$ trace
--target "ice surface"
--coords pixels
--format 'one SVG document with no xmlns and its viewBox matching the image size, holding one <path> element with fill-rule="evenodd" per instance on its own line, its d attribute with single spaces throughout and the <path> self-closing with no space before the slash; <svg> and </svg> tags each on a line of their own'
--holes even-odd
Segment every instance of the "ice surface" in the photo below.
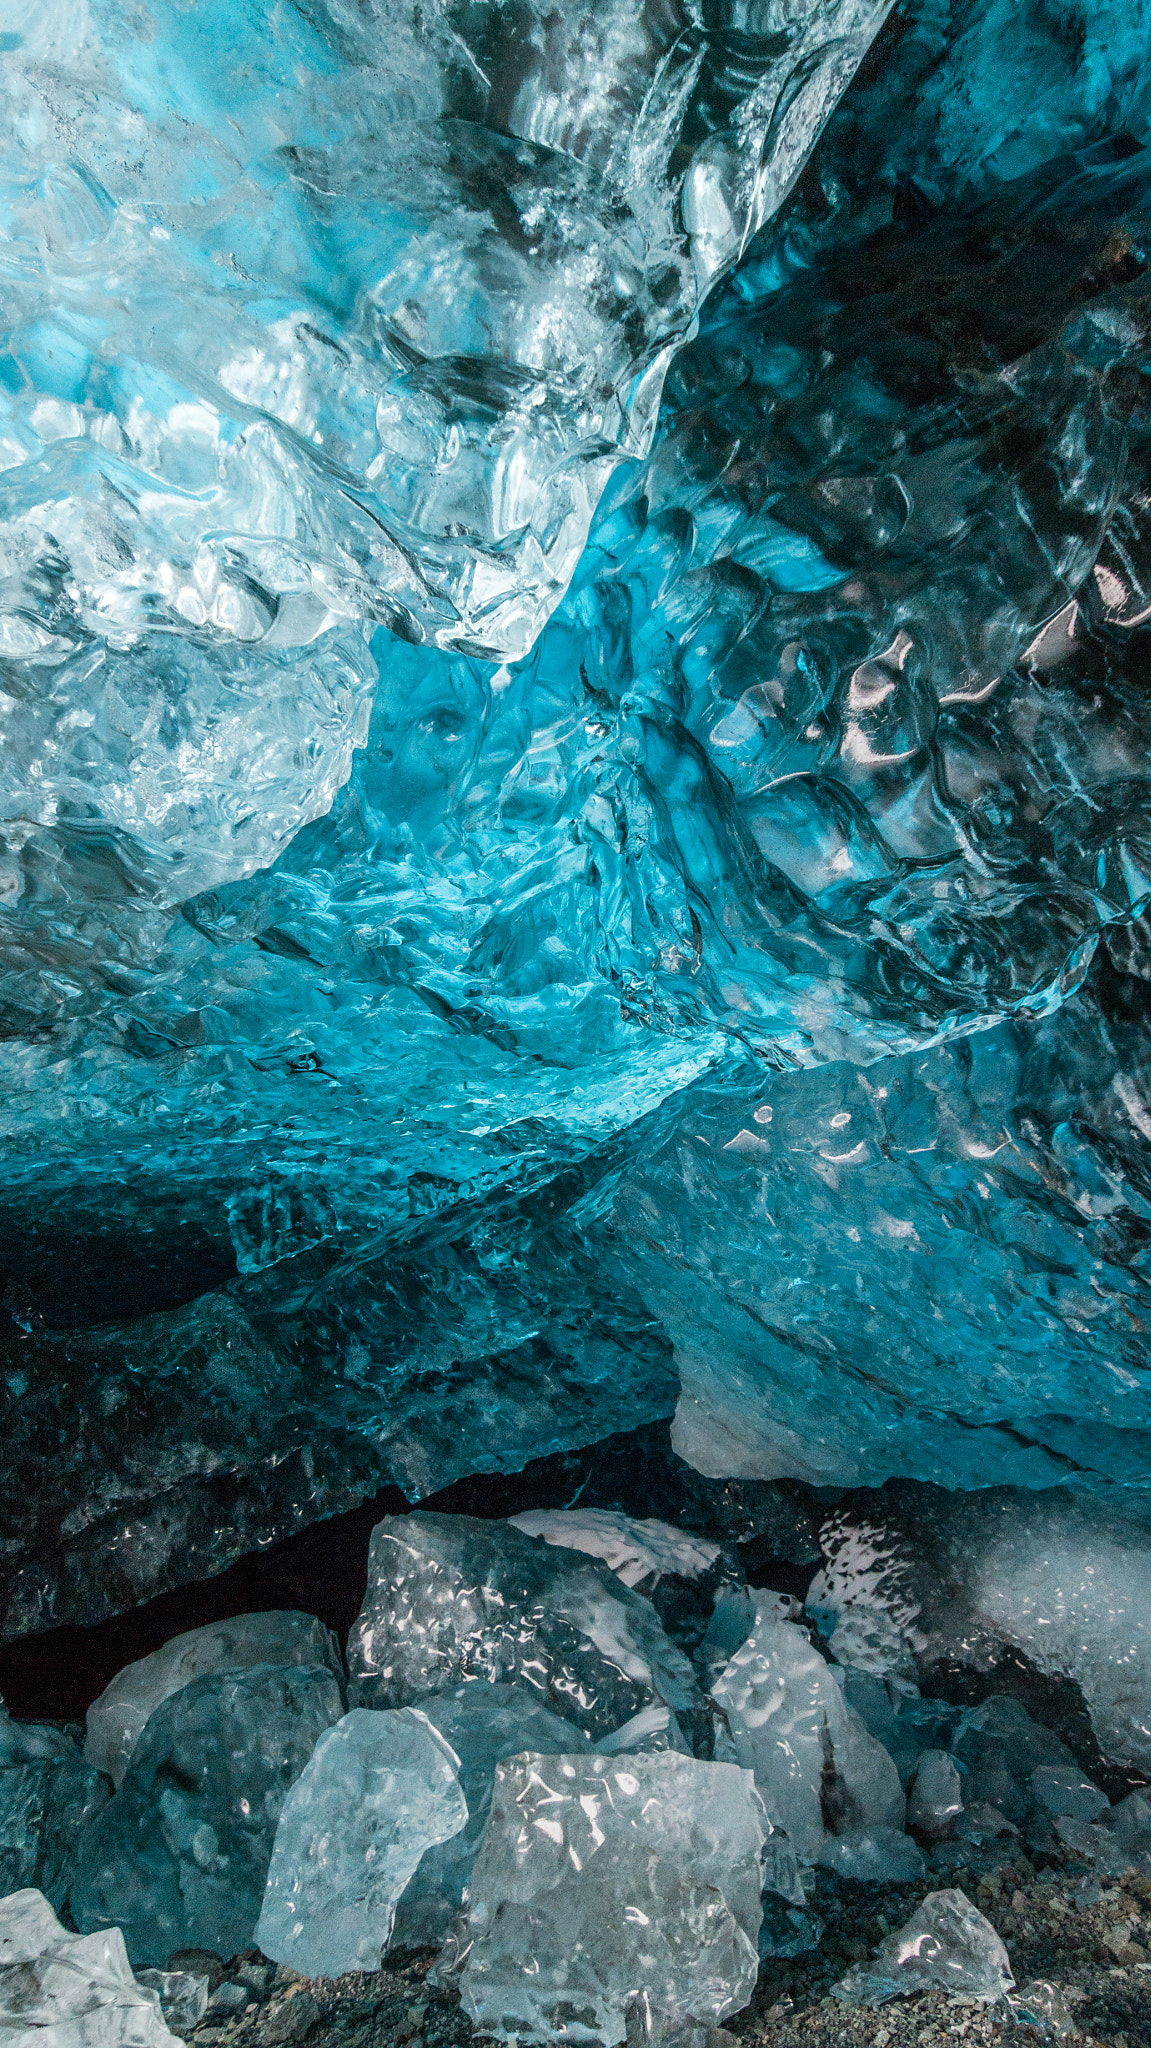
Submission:
<svg viewBox="0 0 1151 2048">
<path fill-rule="evenodd" d="M 712 1687 L 714 1699 L 725 1714 L 738 1761 L 753 1772 L 771 1822 L 785 1831 L 802 1861 L 814 1861 L 825 1838 L 825 1805 L 837 1833 L 872 1827 L 903 1827 L 905 1803 L 895 1764 L 846 1701 L 832 1669 L 799 1625 L 775 1619 L 770 1608 L 758 1610 L 754 1631 Z"/>
<path fill-rule="evenodd" d="M 564 1510 L 533 1510 L 511 1517 L 514 1525 L 554 1546 L 573 1548 L 602 1560 L 624 1584 L 650 1598 L 671 1638 L 690 1655 L 699 1652 L 708 1670 L 725 1649 L 729 1656 L 750 1631 L 754 1611 L 741 1567 L 718 1542 L 653 1519 L 636 1520 L 617 1511 L 577 1507 Z"/>
<path fill-rule="evenodd" d="M 133 1977 L 119 1928 L 78 1936 L 64 1929 L 41 1892 L 29 1887 L 0 1900 L 0 2036 L 8 2048 L 174 2048 L 173 2038 L 162 2017 L 157 1992 L 141 1988 Z"/>
<path fill-rule="evenodd" d="M 520 1753 L 555 1755 L 570 1753 L 579 1737 L 572 1723 L 548 1711 L 525 1685 L 471 1683 L 444 1694 L 423 1698 L 419 1709 L 458 1757 L 460 1783 L 467 1806 L 467 1825 L 438 1845 L 427 1849 L 397 1904 L 392 1937 L 393 1947 L 439 1946 L 460 1908 L 490 1807 L 497 1762 Z"/>
<path fill-rule="evenodd" d="M 460 1832 L 470 1817 L 454 1750 L 419 1711 L 403 1708 L 390 1712 L 352 1711 L 321 1736 L 305 1769 L 290 1790 L 279 1819 L 255 1941 L 264 1954 L 308 1976 L 336 1977 L 348 1971 L 376 1971 L 392 1930 L 395 1907 L 426 1850 Z"/>
<path fill-rule="evenodd" d="M 553 1758 L 525 1756 L 497 1764 L 490 1815 L 474 1868 L 467 1911 L 456 1939 L 462 2004 L 480 2031 L 504 2038 L 617 2042 L 624 2040 L 626 2003 L 640 1993 L 713 2026 L 749 2001 L 756 1981 L 763 1843 L 768 1831 L 750 1773 L 735 1767 L 664 1754 L 614 1761 L 587 1754 Z"/>
<path fill-rule="evenodd" d="M 194 1679 L 218 1671 L 235 1670 L 259 1664 L 326 1666 L 341 1680 L 344 1668 L 335 1635 L 314 1617 L 299 1612 L 285 1611 L 242 1615 L 178 1635 L 156 1651 L 119 1671 L 86 1713 L 85 1759 L 94 1767 L 107 1773 L 118 1787 L 148 1719 L 159 1704 Z"/>
<path fill-rule="evenodd" d="M 52 1908 L 60 1911 L 66 1900 L 68 1866 L 80 1831 L 107 1803 L 112 1791 L 107 1779 L 82 1759 L 69 1735 L 50 1725 L 14 1721 L 0 1705 L 0 1896 L 32 1888 L 44 1894 Z"/>
<path fill-rule="evenodd" d="M 956 1995 L 992 2004 L 1014 1985 L 1008 1954 L 994 1928 L 959 1890 L 945 1890 L 929 1894 L 905 1926 L 882 1940 L 874 1963 L 854 1965 L 840 1984 L 833 1987 L 833 1994 L 848 2003 L 876 2006 L 894 1997 L 939 1988 Z"/>
<path fill-rule="evenodd" d="M 159 1967 L 179 1948 L 201 1947 L 229 1957 L 250 1945 L 260 1909 L 278 1821 L 288 1792 L 308 1761 L 320 1735 L 343 1715 L 339 1685 L 328 1668 L 263 1666 L 197 1677 L 155 1709 L 136 1747 L 121 1786 L 108 1806 L 84 1829 L 71 1870 L 70 1907 L 82 1931 L 119 1926 L 132 1961 Z"/>
<path fill-rule="evenodd" d="M 546 1545 L 508 1524 L 423 1512 L 409 1517 L 387 1517 L 372 1531 L 366 1597 L 347 1644 L 351 1690 L 357 1704 L 382 1707 L 407 1705 L 475 1678 L 492 1684 L 516 1681 L 534 1691 L 542 1704 L 592 1737 L 608 1735 L 649 1705 L 662 1704 L 691 1726 L 700 1709 L 691 1666 L 666 1636 L 649 1602 L 622 1585 L 600 1561 Z"/>
<path fill-rule="evenodd" d="M 1073 1766 L 1046 1766 L 1040 1766 L 1032 1773 L 1030 1782 L 1033 1798 L 1051 1813 L 1088 1821 L 1096 1820 L 1109 1809 L 1109 1801 L 1102 1791 Z"/>
</svg>

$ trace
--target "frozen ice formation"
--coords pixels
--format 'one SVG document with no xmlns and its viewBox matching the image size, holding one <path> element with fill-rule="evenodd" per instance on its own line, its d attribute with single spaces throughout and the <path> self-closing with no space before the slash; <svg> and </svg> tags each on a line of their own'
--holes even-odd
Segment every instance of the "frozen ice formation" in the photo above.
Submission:
<svg viewBox="0 0 1151 2048">
<path fill-rule="evenodd" d="M 948 1657 L 991 1672 L 1007 1647 L 1023 1653 L 1042 1674 L 1070 1677 L 1079 1686 L 1099 1746 L 1110 1757 L 1145 1767 L 1151 1762 L 1151 1610 L 1147 1565 L 1151 1536 L 1145 1517 L 1053 1492 L 1036 1497 L 1006 1489 L 966 1494 L 904 1484 L 846 1499 L 834 1510 L 820 1534 L 826 1563 L 808 1590 L 809 1611 L 835 1644 L 841 1616 L 861 1610 L 885 1623 L 892 1659 L 910 1654 L 924 1673 Z M 974 1711 L 964 1742 L 974 1747 L 981 1725 L 996 1742 L 1010 1738 L 1012 1708 L 1024 1723 L 1009 1769 L 1024 1781 L 1039 1767 L 1071 1765 L 1076 1759 L 1055 1737 L 1034 1729 L 1014 1702 L 989 1702 Z M 985 1790 L 971 1795 L 999 1803 L 990 1779 Z"/>
<path fill-rule="evenodd" d="M 762 1851 L 768 1828 L 750 1774 L 736 1767 L 665 1754 L 613 1760 L 587 1755 L 519 1757 L 497 1764 L 490 1814 L 473 1871 L 468 1906 L 453 1944 L 462 2003 L 479 2031 L 506 2039 L 623 2042 L 627 2001 L 640 1994 L 712 2026 L 749 2001 L 756 1982 Z"/>
<path fill-rule="evenodd" d="M 963 1809 L 963 1783 L 959 1766 L 949 1752 L 938 1749 L 925 1749 L 917 1759 L 907 1797 L 907 1818 L 909 1827 L 929 1838 L 946 1834 Z"/>
<path fill-rule="evenodd" d="M 564 1510 L 529 1510 L 511 1518 L 514 1526 L 555 1546 L 575 1549 L 602 1560 L 625 1584 L 650 1599 L 672 1639 L 691 1656 L 699 1651 L 706 1665 L 733 1651 L 751 1629 L 753 1610 L 741 1569 L 719 1542 L 647 1517 L 641 1521 L 612 1510 L 576 1507 Z"/>
<path fill-rule="evenodd" d="M 910 1835 L 895 1828 L 880 1826 L 827 1837 L 817 1854 L 816 1863 L 841 1877 L 860 1883 L 910 1883 L 924 1878 L 927 1866 L 922 1851 Z"/>
<path fill-rule="evenodd" d="M 159 1998 L 164 2019 L 171 2032 L 183 2036 L 191 2033 L 207 2011 L 209 2000 L 209 1978 L 188 1971 L 140 1969 L 133 1973 L 141 1988 L 154 1990 Z"/>
<path fill-rule="evenodd" d="M 666 366 L 710 285 L 783 200 L 891 0 L 775 6 L 736 38 L 698 9 L 645 10 L 638 5 L 418 10 L 406 0 L 381 0 L 365 13 L 333 3 L 276 26 L 258 6 L 187 16 L 158 0 L 144 41 L 136 16 L 113 0 L 76 10 L 56 0 L 5 54 L 7 93 L 28 154 L 11 165 L 15 239 L 28 248 L 15 304 L 6 458 L 20 472 L 7 531 L 13 570 L 7 644 L 35 676 L 154 634 L 197 648 L 236 650 L 262 681 L 288 648 L 313 650 L 333 620 L 384 620 L 412 637 L 499 655 L 523 653 L 568 580 L 610 467 L 649 441 Z M 322 722 L 300 719 L 302 752 Z M 154 720 L 163 722 L 167 691 L 156 688 Z"/>
<path fill-rule="evenodd" d="M 711 1688 L 714 1699 L 725 1715 L 738 1761 L 751 1770 L 772 1824 L 784 1830 L 803 1861 L 814 1861 L 825 1840 L 825 1813 L 839 1834 L 860 1829 L 904 1827 L 905 1802 L 896 1766 L 847 1701 L 833 1670 L 800 1625 L 776 1619 L 760 1607 L 752 1633 Z"/>
<path fill-rule="evenodd" d="M 122 1935 L 117 1927 L 80 1936 L 64 1929 L 41 1891 L 29 1887 L 0 1899 L 0 2037 L 8 2048 L 44 2048 L 49 2040 L 59 2048 L 175 2048 L 173 2037 L 163 2019 L 157 1992 L 139 1986 L 130 1969 Z"/>
<path fill-rule="evenodd" d="M 264 1954 L 308 1976 L 336 1977 L 348 1971 L 375 1971 L 391 1934 L 395 1907 L 425 1852 L 460 1832 L 470 1817 L 455 1752 L 419 1710 L 402 1708 L 388 1712 L 353 1710 L 325 1732 L 287 1796 L 278 1822 L 264 1897 L 253 1940 Z"/>
<path fill-rule="evenodd" d="M 379 1707 L 403 1706 L 452 1689 L 465 1680 L 519 1684 L 534 1691 L 541 1704 L 591 1737 L 608 1736 L 650 1705 L 665 1706 L 690 1729 L 701 1708 L 691 1667 L 665 1634 L 650 1603 L 626 1587 L 599 1561 L 546 1545 L 510 1525 L 458 1515 L 422 1513 L 381 1520 L 372 1533 L 365 1600 L 349 1637 L 347 1652 L 351 1694 L 357 1704 Z"/>
<path fill-rule="evenodd" d="M 440 1946 L 461 1906 L 490 1807 L 497 1762 L 526 1752 L 538 1756 L 572 1753 L 579 1737 L 570 1720 L 563 1720 L 540 1704 L 538 1696 L 524 1685 L 471 1682 L 448 1692 L 423 1698 L 418 1711 L 444 1739 L 458 1759 L 459 1781 L 467 1805 L 467 1824 L 443 1842 L 427 1848 L 397 1904 L 392 1933 L 393 1947 Z"/>
<path fill-rule="evenodd" d="M 14 1721 L 0 1705 L 0 1896 L 31 1888 L 43 1894 L 54 1911 L 65 1905 L 71 1856 L 82 1828 L 107 1804 L 112 1789 L 106 1777 L 83 1760 L 69 1734 L 51 1725 Z"/>
<path fill-rule="evenodd" d="M 157 1706 L 136 1746 L 120 1787 L 109 1805 L 88 1824 L 77 1846 L 70 1873 L 69 1907 L 82 1932 L 118 1926 L 132 1961 L 159 1967 L 178 1949 L 199 1947 L 230 1956 L 250 1945 L 261 1905 L 276 1829 L 287 1794 L 308 1761 L 320 1735 L 344 1714 L 339 1685 L 328 1668 L 260 1666 L 198 1677 Z"/>
<path fill-rule="evenodd" d="M 833 1994 L 848 2003 L 875 2006 L 895 1997 L 938 1988 L 969 1999 L 994 2003 L 1014 1986 L 1007 1950 L 993 1927 L 959 1890 L 942 1890 L 928 1895 L 904 1927 L 883 1938 L 873 1963 L 855 1963 L 841 1983 L 833 1987 Z"/>
<path fill-rule="evenodd" d="M 335 1635 L 314 1617 L 292 1610 L 235 1616 L 173 1637 L 160 1649 L 120 1670 L 87 1712 L 84 1756 L 91 1766 L 106 1773 L 119 1786 L 144 1727 L 159 1704 L 193 1680 L 211 1673 L 264 1665 L 326 1666 L 342 1681 L 343 1665 Z"/>
</svg>

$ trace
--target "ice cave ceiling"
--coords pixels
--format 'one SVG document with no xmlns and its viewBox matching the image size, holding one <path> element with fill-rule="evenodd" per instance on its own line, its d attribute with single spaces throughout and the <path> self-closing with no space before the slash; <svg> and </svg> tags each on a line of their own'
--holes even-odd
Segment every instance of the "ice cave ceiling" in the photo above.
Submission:
<svg viewBox="0 0 1151 2048">
<path fill-rule="evenodd" d="M 3 497 L 0 507 L 0 1224 L 6 1412 L 0 1439 L 0 1563 L 9 1636 L 123 1608 L 394 1484 L 410 1498 L 671 1417 L 674 1449 L 704 1477 L 843 1489 L 919 1480 L 954 1489 L 1069 1489 L 1115 1530 L 1143 1520 L 1151 1461 L 1148 1274 L 1151 1269 L 1151 59 L 1143 1 L 882 0 L 603 0 L 591 9 L 549 5 L 10 0 L 5 10 Z"/>
</svg>

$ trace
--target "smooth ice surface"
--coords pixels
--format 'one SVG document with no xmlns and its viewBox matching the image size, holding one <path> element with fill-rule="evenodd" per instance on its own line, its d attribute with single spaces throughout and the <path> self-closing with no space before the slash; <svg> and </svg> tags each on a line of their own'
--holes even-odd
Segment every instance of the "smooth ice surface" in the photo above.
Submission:
<svg viewBox="0 0 1151 2048">
<path fill-rule="evenodd" d="M 355 1703 L 381 1707 L 406 1705 L 473 1679 L 496 1683 L 514 1681 L 533 1689 L 544 1706 L 593 1737 L 608 1735 L 650 1704 L 662 1704 L 689 1723 L 700 1707 L 691 1667 L 665 1634 L 650 1603 L 628 1589 L 599 1561 L 533 1540 L 511 1524 L 437 1514 L 385 1518 L 372 1533 L 365 1600 L 348 1639 L 348 1669 Z"/>
<path fill-rule="evenodd" d="M 336 1977 L 348 1971 L 375 1971 L 389 1939 L 396 1905 L 426 1850 L 460 1832 L 469 1819 L 455 1752 L 419 1711 L 404 1708 L 389 1712 L 352 1711 L 321 1736 L 306 1767 L 289 1792 L 279 1819 L 254 1943 L 264 1954 L 308 1976 Z"/>
<path fill-rule="evenodd" d="M 625 2007 L 639 1993 L 713 2025 L 748 2002 L 756 1982 L 762 1850 L 768 1830 L 750 1772 L 666 1754 L 615 1761 L 592 1756 L 519 1757 L 497 1765 L 491 1811 L 472 1876 L 469 1904 L 457 1938 L 462 2005 L 481 2032 L 528 2039 L 618 2042 L 625 2038 Z"/>
<path fill-rule="evenodd" d="M 990 2003 L 1001 1997 L 1014 1983 L 1006 1948 L 988 1920 L 957 1889 L 930 1893 L 904 1927 L 883 1938 L 873 1963 L 856 1963 L 832 1992 L 847 2003 L 877 2006 L 892 1998 L 938 1988 L 958 1996 Z"/>
<path fill-rule="evenodd" d="M 159 1967 L 178 1949 L 202 1947 L 228 1957 L 251 1945 L 283 1803 L 323 1732 L 343 1716 L 340 1688 L 328 1669 L 261 1666 L 197 1678 L 159 1706 L 146 1726 L 117 1794 L 83 1833 L 71 1870 L 70 1907 L 83 1931 L 119 1925 L 132 1961 Z"/>
<path fill-rule="evenodd" d="M 905 1804 L 895 1764 L 847 1702 L 830 1666 L 799 1625 L 774 1619 L 769 1608 L 759 1612 L 751 1635 L 713 1685 L 713 1697 L 726 1716 L 738 1761 L 752 1771 L 771 1822 L 785 1831 L 803 1861 L 813 1861 L 823 1844 L 825 1802 L 835 1810 L 836 1832 L 868 1827 L 903 1827 Z"/>
<path fill-rule="evenodd" d="M 44 1894 L 53 1909 L 61 1909 L 67 1897 L 68 1868 L 80 1831 L 108 1802 L 112 1789 L 107 1779 L 83 1760 L 70 1736 L 51 1725 L 16 1722 L 0 1707 L 0 1896 L 32 1888 Z"/>
<path fill-rule="evenodd" d="M 118 1927 L 80 1937 L 64 1929 L 41 1892 L 29 1887 L 0 1900 L 0 2036 L 8 2048 L 175 2048 L 155 1991 L 141 1988 L 133 1977 Z"/>
<path fill-rule="evenodd" d="M 209 2001 L 209 1978 L 191 1972 L 141 1969 L 134 1973 L 138 1984 L 157 1993 L 165 2021 L 171 2031 L 182 2036 L 190 2034 L 206 2013 Z"/>
<path fill-rule="evenodd" d="M 397 1904 L 392 1935 L 393 1947 L 439 1946 L 461 1906 L 490 1807 L 497 1762 L 517 1754 L 552 1755 L 571 1753 L 578 1737 L 572 1723 L 548 1711 L 525 1685 L 471 1683 L 442 1694 L 423 1698 L 419 1709 L 458 1757 L 460 1783 L 467 1806 L 467 1823 L 449 1839 L 426 1850 Z"/>
<path fill-rule="evenodd" d="M 148 1719 L 158 1705 L 194 1679 L 215 1672 L 250 1667 L 257 1664 L 326 1666 L 342 1680 L 343 1665 L 335 1635 L 314 1617 L 299 1612 L 285 1611 L 243 1615 L 178 1635 L 154 1652 L 119 1671 L 86 1713 L 85 1759 L 119 1785 Z"/>
<path fill-rule="evenodd" d="M 574 1508 L 566 1510 L 531 1510 L 512 1517 L 513 1525 L 551 1545 L 575 1549 L 602 1560 L 625 1585 L 649 1595 L 662 1577 L 672 1575 L 694 1581 L 711 1571 L 721 1554 L 718 1543 L 654 1520 L 637 1521 L 613 1511 Z"/>
<path fill-rule="evenodd" d="M 914 1882 L 925 1877 L 927 1866 L 922 1851 L 907 1833 L 883 1826 L 856 1830 L 837 1836 L 827 1836 L 816 1859 L 820 1866 L 857 1883 L 885 1884 Z"/>
</svg>

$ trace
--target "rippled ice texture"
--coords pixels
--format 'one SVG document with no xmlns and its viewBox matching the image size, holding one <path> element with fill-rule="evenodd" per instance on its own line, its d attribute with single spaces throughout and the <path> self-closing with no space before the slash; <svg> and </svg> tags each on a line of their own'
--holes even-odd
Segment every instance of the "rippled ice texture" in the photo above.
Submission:
<svg viewBox="0 0 1151 2048">
<path fill-rule="evenodd" d="M 951 1484 L 1142 1486 L 1147 1470 L 1144 1266 L 1151 1217 L 1147 784 L 1150 494 L 1146 7 L 1012 9 L 989 0 L 919 6 L 671 11 L 433 12 L 420 39 L 403 9 L 159 12 L 10 5 L 3 54 L 11 100 L 7 471 L 0 1005 L 11 1414 L 1 1441 L 10 1629 L 126 1603 L 397 1479 L 410 1494 L 677 1411 L 677 1445 L 704 1470 L 845 1485 L 894 1473 Z"/>
</svg>

